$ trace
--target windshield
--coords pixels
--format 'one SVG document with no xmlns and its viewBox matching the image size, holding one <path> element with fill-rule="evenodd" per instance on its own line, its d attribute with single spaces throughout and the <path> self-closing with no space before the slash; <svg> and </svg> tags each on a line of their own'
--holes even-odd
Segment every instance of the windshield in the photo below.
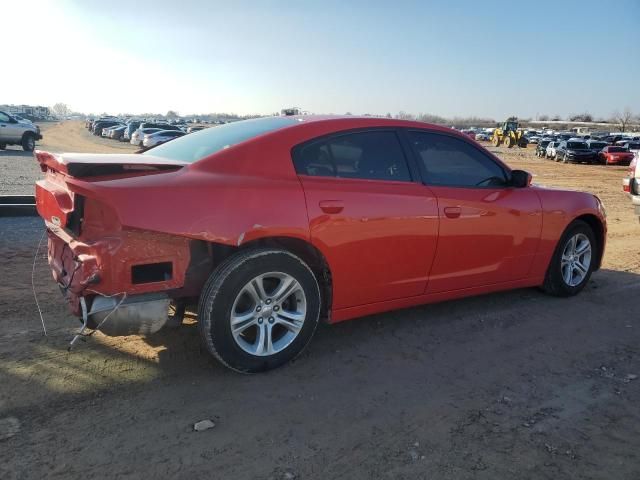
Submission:
<svg viewBox="0 0 640 480">
<path fill-rule="evenodd" d="M 577 150 L 584 149 L 586 148 L 586 144 L 582 142 L 568 142 L 567 144 L 567 148 Z"/>
<path fill-rule="evenodd" d="M 287 117 L 268 117 L 256 119 L 240 121 L 206 129 L 186 135 L 169 143 L 164 144 L 148 152 L 149 155 L 157 156 L 169 159 L 190 162 L 195 162 L 207 156 L 265 133 L 277 130 L 294 124 L 298 122 L 295 118 Z"/>
<path fill-rule="evenodd" d="M 640 143 L 632 142 L 631 142 L 627 145 L 629 149 L 636 149 L 640 148 Z"/>
<path fill-rule="evenodd" d="M 607 147 L 607 143 L 603 142 L 592 142 L 590 145 L 592 149 L 603 149 L 606 145 Z"/>
<path fill-rule="evenodd" d="M 609 147 L 608 152 L 613 153 L 621 153 L 626 151 L 624 148 L 620 147 Z"/>
</svg>

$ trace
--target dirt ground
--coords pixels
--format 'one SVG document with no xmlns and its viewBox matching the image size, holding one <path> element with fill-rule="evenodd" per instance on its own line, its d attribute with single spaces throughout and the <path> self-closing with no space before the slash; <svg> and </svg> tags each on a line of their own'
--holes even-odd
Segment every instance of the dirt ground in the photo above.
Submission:
<svg viewBox="0 0 640 480">
<path fill-rule="evenodd" d="M 604 263 L 583 293 L 572 299 L 551 298 L 532 288 L 398 311 L 320 328 L 307 351 L 295 363 L 264 375 L 240 376 L 211 361 L 200 347 L 193 317 L 183 327 L 147 337 L 109 338 L 98 333 L 69 353 L 65 348 L 79 324 L 67 313 L 47 268 L 42 249 L 32 273 L 48 333 L 45 338 L 31 288 L 33 256 L 42 234 L 42 223 L 34 218 L 0 220 L 0 479 L 80 478 L 379 479 L 640 479 L 640 321 L 636 312 L 640 289 L 640 226 L 620 188 L 624 167 L 566 165 L 535 158 L 532 150 L 493 149 L 512 166 L 533 172 L 535 183 L 591 191 L 601 196 L 608 211 L 609 233 Z M 47 128 L 43 147 L 52 149 L 94 151 L 129 147 L 89 136 L 78 124 L 68 123 Z M 32 159 L 19 156 L 21 177 L 13 176 L 14 165 L 5 164 L 0 189 L 27 194 L 38 172 Z M 211 418 L 217 426 L 207 431 L 193 432 L 194 422 Z"/>
</svg>

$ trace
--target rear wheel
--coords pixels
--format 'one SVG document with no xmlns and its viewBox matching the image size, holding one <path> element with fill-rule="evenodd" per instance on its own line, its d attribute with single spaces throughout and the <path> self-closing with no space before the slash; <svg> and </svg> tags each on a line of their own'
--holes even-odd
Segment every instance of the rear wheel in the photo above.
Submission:
<svg viewBox="0 0 640 480">
<path fill-rule="evenodd" d="M 495 134 L 492 140 L 492 145 L 496 147 L 500 145 L 500 138 L 496 135 Z"/>
<path fill-rule="evenodd" d="M 255 249 L 238 253 L 225 261 L 212 273 L 202 293 L 198 313 L 198 328 L 204 344 L 209 352 L 227 367 L 239 372 L 254 373 L 276 368 L 293 359 L 302 352 L 315 332 L 319 319 L 321 298 L 318 283 L 310 268 L 298 257 L 286 251 L 273 249 Z"/>
<path fill-rule="evenodd" d="M 579 219 L 570 224 L 558 243 L 547 272 L 543 286 L 544 290 L 551 295 L 565 297 L 576 295 L 583 289 L 592 274 L 597 253 L 597 247 L 593 231 L 589 225 Z"/>
</svg>

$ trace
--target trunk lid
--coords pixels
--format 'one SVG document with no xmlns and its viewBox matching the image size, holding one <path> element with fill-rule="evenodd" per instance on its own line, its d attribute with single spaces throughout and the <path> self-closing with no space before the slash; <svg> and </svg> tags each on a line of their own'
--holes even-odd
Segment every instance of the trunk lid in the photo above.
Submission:
<svg viewBox="0 0 640 480">
<path fill-rule="evenodd" d="M 91 154 L 73 153 L 55 154 L 37 150 L 34 155 L 46 177 L 36 182 L 36 207 L 39 214 L 52 228 L 60 228 L 75 236 L 80 234 L 87 197 L 95 203 L 98 200 L 91 186 L 91 182 L 111 180 L 172 172 L 182 168 L 188 163 L 148 155 L 132 154 Z"/>
</svg>

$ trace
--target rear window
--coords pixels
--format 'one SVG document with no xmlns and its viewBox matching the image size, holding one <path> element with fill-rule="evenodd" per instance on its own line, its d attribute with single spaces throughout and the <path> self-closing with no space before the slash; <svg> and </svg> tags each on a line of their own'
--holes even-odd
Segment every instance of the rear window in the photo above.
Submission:
<svg viewBox="0 0 640 480">
<path fill-rule="evenodd" d="M 157 147 L 145 154 L 176 160 L 188 162 L 194 162 L 219 151 L 263 134 L 296 124 L 299 120 L 289 117 L 268 117 L 256 119 L 240 121 L 198 131 Z"/>
<path fill-rule="evenodd" d="M 586 149 L 586 143 L 580 142 L 568 142 L 567 144 L 567 148 L 579 150 L 580 149 Z"/>
<path fill-rule="evenodd" d="M 621 153 L 626 151 L 624 148 L 620 147 L 609 147 L 608 151 L 612 153 Z"/>
</svg>

